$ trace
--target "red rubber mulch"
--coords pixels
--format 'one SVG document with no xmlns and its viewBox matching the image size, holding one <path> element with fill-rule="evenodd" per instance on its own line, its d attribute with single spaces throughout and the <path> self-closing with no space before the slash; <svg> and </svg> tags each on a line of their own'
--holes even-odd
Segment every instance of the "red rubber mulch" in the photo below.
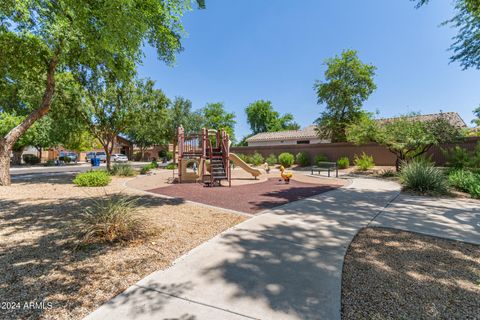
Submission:
<svg viewBox="0 0 480 320">
<path fill-rule="evenodd" d="M 285 184 L 277 179 L 272 178 L 264 182 L 230 187 L 204 187 L 200 184 L 193 183 L 183 184 L 176 184 L 171 186 L 154 189 L 149 191 L 155 193 L 224 208 L 249 213 L 256 213 L 263 210 L 279 206 L 289 202 L 295 201 L 338 188 L 340 186 L 330 185 L 319 185 L 304 183 L 293 180 L 289 184 Z"/>
</svg>

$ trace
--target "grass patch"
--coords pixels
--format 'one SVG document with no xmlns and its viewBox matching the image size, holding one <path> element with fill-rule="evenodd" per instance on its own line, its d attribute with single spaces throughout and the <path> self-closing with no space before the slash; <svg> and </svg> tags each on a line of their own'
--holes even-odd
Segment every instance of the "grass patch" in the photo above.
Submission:
<svg viewBox="0 0 480 320">
<path fill-rule="evenodd" d="M 117 176 L 122 176 L 127 177 L 134 176 L 136 173 L 132 166 L 128 164 L 114 164 L 111 171 L 111 174 Z"/>
</svg>

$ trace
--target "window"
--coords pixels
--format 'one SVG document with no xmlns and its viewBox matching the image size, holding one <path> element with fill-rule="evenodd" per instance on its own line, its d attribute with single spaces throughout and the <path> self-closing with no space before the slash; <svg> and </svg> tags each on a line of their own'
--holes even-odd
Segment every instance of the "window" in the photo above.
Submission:
<svg viewBox="0 0 480 320">
<path fill-rule="evenodd" d="M 310 141 L 308 140 L 301 140 L 297 141 L 297 144 L 310 144 Z"/>
</svg>

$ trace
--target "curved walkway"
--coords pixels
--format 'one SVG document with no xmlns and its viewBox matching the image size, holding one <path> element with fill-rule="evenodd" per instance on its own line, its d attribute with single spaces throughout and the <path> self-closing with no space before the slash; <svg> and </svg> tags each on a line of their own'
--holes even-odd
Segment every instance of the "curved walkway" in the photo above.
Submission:
<svg viewBox="0 0 480 320">
<path fill-rule="evenodd" d="M 343 259 L 348 245 L 358 230 L 368 225 L 383 225 L 391 223 L 395 228 L 396 200 L 402 201 L 398 208 L 405 211 L 400 226 L 406 229 L 413 225 L 421 230 L 420 221 L 409 220 L 405 205 L 422 212 L 424 198 L 399 196 L 399 186 L 393 182 L 368 179 L 356 179 L 349 186 L 303 200 L 292 202 L 246 221 L 205 243 L 181 258 L 169 269 L 151 274 L 89 315 L 86 319 L 179 319 L 190 320 L 209 319 L 340 319 L 341 279 Z M 478 205 L 466 204 L 463 211 L 451 212 L 443 215 L 452 222 L 456 221 L 458 226 L 443 234 L 461 237 L 459 229 L 467 230 L 468 237 L 479 239 L 479 211 Z M 430 214 L 435 215 L 442 211 L 441 201 L 433 201 Z M 438 232 L 441 228 L 433 223 L 426 232 Z M 442 219 L 443 229 L 448 228 L 447 221 Z M 416 209 L 414 202 L 419 202 Z M 424 213 L 421 218 L 426 221 Z"/>
</svg>

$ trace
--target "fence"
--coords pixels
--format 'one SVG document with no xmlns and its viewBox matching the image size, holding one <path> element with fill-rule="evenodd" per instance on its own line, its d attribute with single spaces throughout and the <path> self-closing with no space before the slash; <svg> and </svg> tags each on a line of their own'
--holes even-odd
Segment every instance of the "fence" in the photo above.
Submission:
<svg viewBox="0 0 480 320">
<path fill-rule="evenodd" d="M 318 154 L 323 154 L 327 156 L 329 160 L 335 160 L 343 156 L 348 156 L 352 162 L 355 154 L 359 155 L 363 152 L 369 155 L 373 156 L 376 165 L 385 166 L 395 165 L 396 158 L 394 154 L 384 147 L 374 143 L 362 145 L 356 145 L 349 143 L 321 143 L 317 144 L 282 145 L 247 147 L 231 147 L 230 151 L 234 153 L 250 155 L 258 151 L 264 158 L 273 153 L 277 156 L 283 152 L 288 152 L 294 154 L 301 152 L 306 152 L 312 160 Z M 451 149 L 456 145 L 471 151 L 475 148 L 476 144 L 480 142 L 480 137 L 468 137 L 464 141 L 454 144 L 448 144 L 437 147 L 432 147 L 427 153 L 437 165 L 441 165 L 445 164 L 446 160 L 443 150 Z"/>
</svg>

